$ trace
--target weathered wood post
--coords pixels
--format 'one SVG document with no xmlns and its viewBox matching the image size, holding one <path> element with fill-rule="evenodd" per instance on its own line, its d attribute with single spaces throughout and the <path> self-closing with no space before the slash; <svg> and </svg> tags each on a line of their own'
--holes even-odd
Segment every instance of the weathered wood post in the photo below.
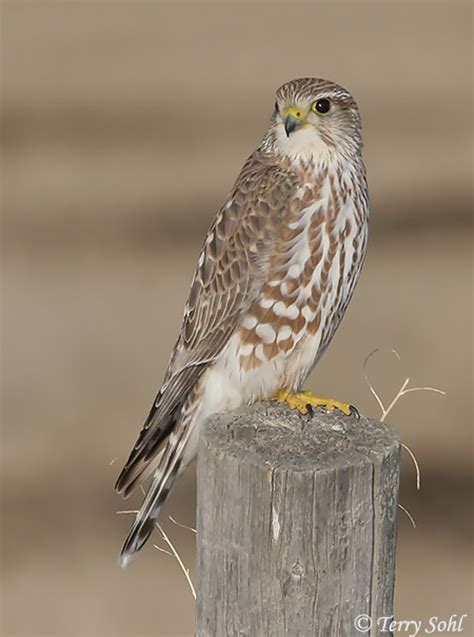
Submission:
<svg viewBox="0 0 474 637">
<path fill-rule="evenodd" d="M 399 440 L 397 434 L 385 424 L 363 417 L 359 419 L 318 411 L 312 416 L 302 416 L 282 405 L 266 402 L 227 414 L 215 416 L 208 421 L 201 436 L 198 460 L 198 504 L 197 527 L 198 563 L 197 637 L 335 637 L 380 636 L 376 618 L 392 615 L 399 474 Z M 361 616 L 372 618 L 373 627 L 367 630 L 369 619 L 356 620 Z"/>
</svg>

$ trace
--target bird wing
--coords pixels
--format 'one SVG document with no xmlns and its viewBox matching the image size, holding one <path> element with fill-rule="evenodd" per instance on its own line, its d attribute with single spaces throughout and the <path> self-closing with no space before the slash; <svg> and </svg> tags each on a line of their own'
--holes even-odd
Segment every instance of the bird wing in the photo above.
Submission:
<svg viewBox="0 0 474 637">
<path fill-rule="evenodd" d="M 116 489 L 126 495 L 153 471 L 158 461 L 162 442 L 167 438 L 176 423 L 185 400 L 206 368 L 218 357 L 230 338 L 242 315 L 256 297 L 265 278 L 266 266 L 275 236 L 275 228 L 282 217 L 295 189 L 295 176 L 271 163 L 257 150 L 246 162 L 227 200 L 220 210 L 208 233 L 202 248 L 186 305 L 180 334 L 172 354 L 165 378 L 133 449 L 116 483 Z"/>
</svg>

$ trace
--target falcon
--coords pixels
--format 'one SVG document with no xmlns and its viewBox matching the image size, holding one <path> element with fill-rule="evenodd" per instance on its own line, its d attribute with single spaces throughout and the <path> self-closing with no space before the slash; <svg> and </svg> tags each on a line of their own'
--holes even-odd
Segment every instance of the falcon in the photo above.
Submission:
<svg viewBox="0 0 474 637">
<path fill-rule="evenodd" d="M 342 319 L 360 275 L 367 247 L 369 206 L 366 172 L 362 155 L 361 121 L 357 105 L 349 91 L 330 81 L 306 77 L 287 82 L 278 89 L 269 127 L 257 149 L 250 155 L 209 230 L 202 247 L 185 307 L 181 329 L 163 381 L 137 440 L 116 483 L 116 490 L 126 496 L 151 476 L 151 485 L 120 552 L 119 563 L 124 568 L 142 547 L 153 530 L 161 508 L 177 479 L 196 456 L 200 426 L 212 414 L 273 397 L 304 414 L 317 407 L 352 414 L 351 405 L 303 391 L 301 386 L 330 343 Z"/>
</svg>

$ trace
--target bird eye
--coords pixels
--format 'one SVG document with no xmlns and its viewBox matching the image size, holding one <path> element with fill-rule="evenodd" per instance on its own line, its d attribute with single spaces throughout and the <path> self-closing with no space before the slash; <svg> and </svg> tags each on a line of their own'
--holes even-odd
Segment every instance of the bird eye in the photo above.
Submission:
<svg viewBox="0 0 474 637">
<path fill-rule="evenodd" d="M 321 98 L 312 104 L 311 109 L 314 112 L 320 115 L 325 115 L 329 112 L 331 107 L 331 103 L 329 99 L 325 98 Z"/>
</svg>

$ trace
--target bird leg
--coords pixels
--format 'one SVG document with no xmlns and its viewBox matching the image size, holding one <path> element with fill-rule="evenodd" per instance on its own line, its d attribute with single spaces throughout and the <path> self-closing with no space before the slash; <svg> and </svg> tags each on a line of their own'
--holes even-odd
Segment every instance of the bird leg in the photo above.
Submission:
<svg viewBox="0 0 474 637">
<path fill-rule="evenodd" d="M 291 392 L 281 388 L 272 398 L 279 403 L 284 402 L 292 409 L 296 409 L 302 414 L 312 413 L 314 408 L 322 407 L 327 411 L 337 410 L 346 415 L 354 415 L 358 416 L 358 410 L 350 404 L 317 395 L 310 391 Z"/>
</svg>

